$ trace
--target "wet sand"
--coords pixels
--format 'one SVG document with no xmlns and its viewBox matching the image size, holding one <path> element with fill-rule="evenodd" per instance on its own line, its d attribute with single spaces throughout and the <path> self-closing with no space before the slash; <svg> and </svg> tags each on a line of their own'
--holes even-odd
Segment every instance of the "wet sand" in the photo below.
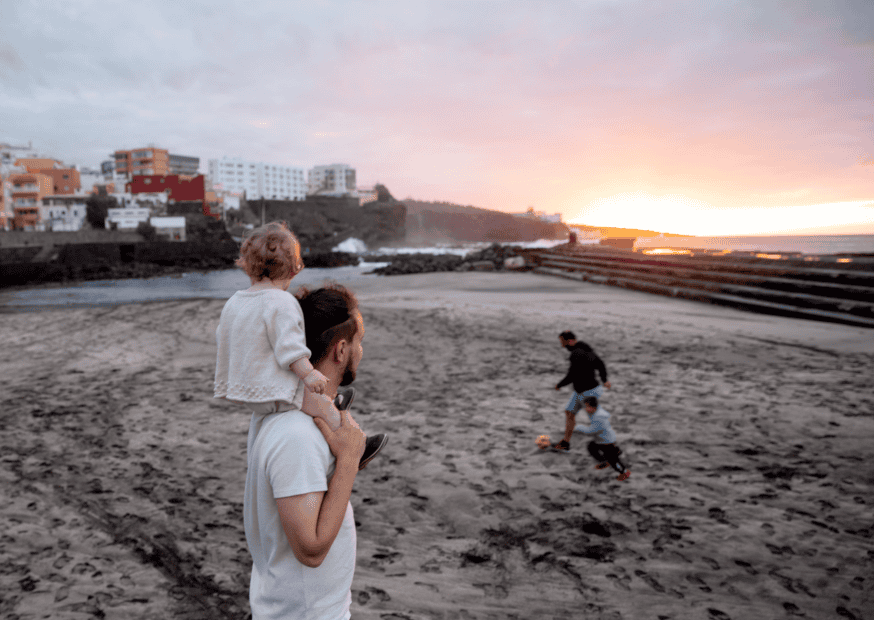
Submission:
<svg viewBox="0 0 874 620">
<path fill-rule="evenodd" d="M 392 434 L 385 453 L 359 475 L 352 501 L 359 526 L 352 613 L 355 620 L 455 618 L 866 618 L 874 607 L 874 386 L 874 331 L 745 312 L 534 274 L 492 273 L 436 274 L 364 279 L 357 289 L 368 328 L 353 413 L 365 430 Z M 3 316 L 0 326 L 0 478 L 0 618 L 246 618 L 249 562 L 241 520 L 248 413 L 212 398 L 215 329 L 222 301 L 184 301 Z M 533 443 L 538 434 L 560 435 L 568 391 L 552 389 L 568 366 L 556 334 L 570 328 L 604 358 L 613 387 L 603 399 L 633 474 L 620 484 L 612 470 L 596 471 L 580 436 L 568 455 L 539 451 Z"/>
</svg>

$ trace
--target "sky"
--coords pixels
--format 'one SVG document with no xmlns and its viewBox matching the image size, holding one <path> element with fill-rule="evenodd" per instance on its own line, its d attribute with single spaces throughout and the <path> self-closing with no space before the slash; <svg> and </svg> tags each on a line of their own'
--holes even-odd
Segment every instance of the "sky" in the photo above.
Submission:
<svg viewBox="0 0 874 620">
<path fill-rule="evenodd" d="M 523 1 L 474 0 L 381 2 L 140 0 L 136 2 L 0 0 L 0 143 L 26 144 L 66 163 L 95 168 L 114 151 L 153 144 L 174 153 L 200 157 L 203 172 L 210 158 L 232 157 L 302 167 L 344 162 L 356 169 L 359 187 L 383 183 L 396 198 L 451 202 L 502 211 L 561 213 L 565 222 L 648 229 L 686 234 L 874 234 L 874 2 L 870 0 L 637 0 Z"/>
</svg>

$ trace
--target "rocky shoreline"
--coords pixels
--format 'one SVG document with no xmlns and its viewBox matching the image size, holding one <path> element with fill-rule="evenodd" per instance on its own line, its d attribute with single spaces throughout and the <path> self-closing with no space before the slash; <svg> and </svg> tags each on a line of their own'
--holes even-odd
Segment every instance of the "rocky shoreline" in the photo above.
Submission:
<svg viewBox="0 0 874 620">
<path fill-rule="evenodd" d="M 92 263 L 72 264 L 57 262 L 0 264 L 0 289 L 17 288 L 26 288 L 31 286 L 53 284 L 68 284 L 87 281 L 104 280 L 144 279 L 191 272 L 203 272 L 234 268 L 235 255 L 193 256 L 166 262 L 139 261 L 123 263 L 106 260 Z M 328 268 L 359 264 L 357 255 L 342 252 L 324 252 L 308 254 L 302 257 L 306 268 Z"/>
<path fill-rule="evenodd" d="M 380 275 L 401 275 L 419 273 L 459 271 L 493 271 L 505 269 L 507 265 L 506 260 L 517 257 L 523 257 L 526 250 L 514 246 L 494 244 L 480 251 L 469 253 L 463 257 L 449 254 L 431 254 L 425 253 L 367 256 L 368 262 L 390 262 L 387 266 L 376 269 L 369 273 Z M 525 260 L 516 261 L 515 270 L 524 269 Z"/>
<path fill-rule="evenodd" d="M 78 282 L 102 280 L 143 279 L 196 271 L 202 272 L 233 268 L 236 256 L 232 253 L 210 256 L 187 256 L 161 262 L 145 260 L 118 262 L 109 259 L 78 263 L 54 261 L 40 263 L 28 262 L 1 264 L 0 269 L 0 289 L 52 284 L 69 284 Z M 515 258 L 514 270 L 528 270 L 524 256 L 531 250 L 495 243 L 488 247 L 465 255 L 420 253 L 383 255 L 361 255 L 345 252 L 321 252 L 305 254 L 302 258 L 306 268 L 330 268 L 359 265 L 363 260 L 372 263 L 390 263 L 367 273 L 381 275 L 399 275 L 420 273 L 478 271 L 500 271 L 508 268 L 507 259 Z"/>
</svg>

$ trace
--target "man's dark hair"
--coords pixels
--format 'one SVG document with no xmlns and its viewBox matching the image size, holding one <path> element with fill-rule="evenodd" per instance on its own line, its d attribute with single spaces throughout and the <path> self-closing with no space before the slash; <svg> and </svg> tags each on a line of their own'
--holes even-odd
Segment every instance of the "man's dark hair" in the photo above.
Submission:
<svg viewBox="0 0 874 620">
<path fill-rule="evenodd" d="M 558 336 L 564 340 L 576 340 L 576 338 L 573 332 L 571 331 L 564 331 Z"/>
<path fill-rule="evenodd" d="M 336 342 L 341 339 L 352 340 L 357 331 L 358 302 L 353 292 L 339 284 L 331 283 L 322 288 L 311 291 L 304 287 L 300 288 L 296 296 L 300 304 L 304 318 L 306 343 L 311 352 L 310 361 L 314 365 L 320 362 Z"/>
<path fill-rule="evenodd" d="M 584 405 L 587 405 L 597 409 L 598 405 L 598 401 L 597 397 L 591 396 L 587 397 L 585 397 L 583 401 Z"/>
</svg>

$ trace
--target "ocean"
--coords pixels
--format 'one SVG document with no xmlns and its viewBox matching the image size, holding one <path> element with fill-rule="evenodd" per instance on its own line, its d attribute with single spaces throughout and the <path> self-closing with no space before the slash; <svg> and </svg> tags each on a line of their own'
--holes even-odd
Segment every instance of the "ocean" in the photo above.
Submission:
<svg viewBox="0 0 874 620">
<path fill-rule="evenodd" d="M 144 302 L 202 298 L 227 299 L 236 291 L 250 286 L 247 278 L 239 268 L 202 273 L 196 272 L 144 279 L 90 281 L 63 285 L 42 285 L 29 289 L 0 291 L 0 312 L 26 312 L 64 308 L 101 307 Z M 835 235 L 831 236 L 715 237 L 655 237 L 638 239 L 637 248 L 701 249 L 775 253 L 830 254 L 874 254 L 874 235 Z M 327 279 L 354 286 L 356 279 L 364 277 L 381 277 L 367 273 L 388 263 L 375 261 L 372 257 L 412 253 L 454 254 L 461 256 L 488 247 L 490 243 L 472 243 L 418 247 L 388 247 L 369 249 L 359 239 L 347 239 L 334 250 L 360 254 L 362 262 L 357 266 L 305 270 L 294 280 L 297 285 L 317 285 Z M 540 240 L 532 242 L 509 244 L 527 248 L 547 248 L 562 244 L 567 240 Z M 598 239 L 579 239 L 580 243 L 598 243 Z"/>
<path fill-rule="evenodd" d="M 784 235 L 780 236 L 769 236 L 699 237 L 695 236 L 681 237 L 641 237 L 637 239 L 636 247 L 650 249 L 662 248 L 679 249 L 701 249 L 721 251 L 733 251 L 775 253 L 797 253 L 813 255 L 846 254 L 874 254 L 874 235 L 827 235 L 795 236 Z"/>
</svg>

